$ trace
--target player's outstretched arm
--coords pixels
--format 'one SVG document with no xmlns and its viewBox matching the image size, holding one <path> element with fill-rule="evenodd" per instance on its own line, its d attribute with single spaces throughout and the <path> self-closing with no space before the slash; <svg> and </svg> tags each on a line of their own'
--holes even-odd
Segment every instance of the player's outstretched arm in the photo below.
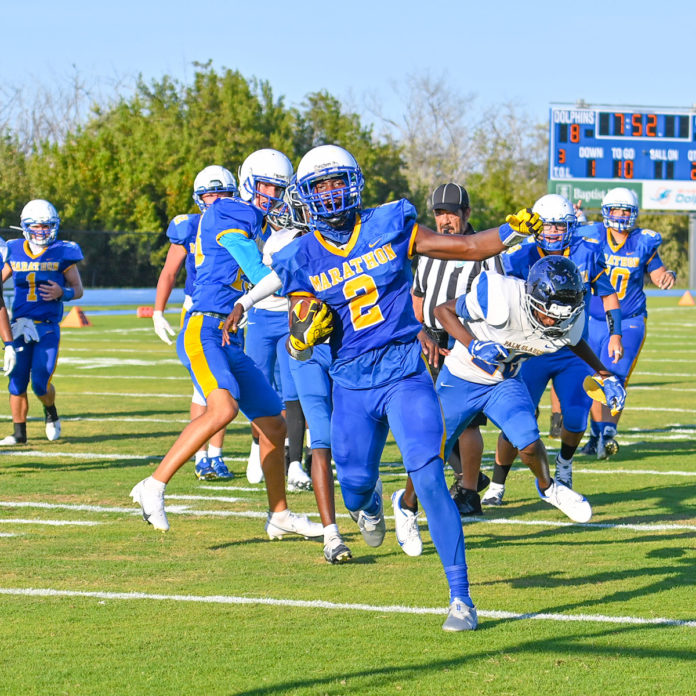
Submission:
<svg viewBox="0 0 696 696">
<path fill-rule="evenodd" d="M 468 346 L 474 340 L 474 336 L 463 326 L 456 312 L 457 299 L 452 299 L 434 308 L 434 315 L 441 324 L 447 333 L 465 346 Z"/>
<path fill-rule="evenodd" d="M 583 360 L 597 373 L 603 376 L 610 376 L 613 374 L 604 365 L 592 350 L 588 343 L 583 338 L 575 345 L 569 345 L 570 350 Z"/>
</svg>

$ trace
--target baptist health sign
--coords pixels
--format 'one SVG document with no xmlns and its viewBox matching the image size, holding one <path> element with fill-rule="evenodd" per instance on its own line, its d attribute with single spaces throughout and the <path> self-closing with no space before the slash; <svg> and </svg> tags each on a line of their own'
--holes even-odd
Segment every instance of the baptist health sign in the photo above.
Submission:
<svg viewBox="0 0 696 696">
<path fill-rule="evenodd" d="M 633 190 L 638 197 L 640 207 L 644 210 L 683 211 L 696 211 L 696 182 L 676 181 L 653 181 L 631 182 L 625 180 L 583 181 L 571 180 L 567 181 L 551 180 L 548 184 L 548 192 L 562 195 L 572 202 L 582 201 L 585 208 L 599 209 L 603 198 L 610 189 L 620 186 Z"/>
</svg>

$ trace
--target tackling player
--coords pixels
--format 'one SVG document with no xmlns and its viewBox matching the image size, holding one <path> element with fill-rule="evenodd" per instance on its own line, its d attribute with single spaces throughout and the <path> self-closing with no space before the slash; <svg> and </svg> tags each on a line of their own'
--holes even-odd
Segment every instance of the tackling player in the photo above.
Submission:
<svg viewBox="0 0 696 696">
<path fill-rule="evenodd" d="M 470 596 L 461 520 L 445 481 L 440 447 L 444 433 L 440 406 L 417 339 L 421 326 L 414 316 L 410 293 L 412 279 L 409 259 L 416 253 L 442 258 L 485 259 L 532 232 L 540 221 L 528 209 L 508 218 L 510 224 L 470 236 L 440 235 L 416 223 L 416 209 L 405 199 L 370 209 L 361 209 L 361 193 L 364 183 L 360 168 L 350 152 L 331 144 L 310 149 L 298 165 L 296 179 L 298 194 L 309 213 L 311 231 L 272 256 L 275 278 L 263 279 L 270 293 L 281 287 L 284 293 L 315 296 L 333 311 L 335 327 L 331 334 L 333 394 L 331 445 L 344 502 L 369 546 L 381 546 L 386 531 L 379 466 L 380 459 L 390 427 L 403 456 L 404 464 L 427 515 L 431 534 L 450 586 L 450 608 L 443 629 L 448 631 L 475 630 L 478 616 Z M 312 341 L 303 344 L 302 337 L 312 333 L 321 338 L 326 332 L 307 326 L 291 327 L 291 341 L 300 353 L 311 348 Z M 240 305 L 225 323 L 233 329 L 242 312 Z M 315 314 L 318 322 L 324 321 L 324 306 Z"/>
<path fill-rule="evenodd" d="M 543 228 L 533 241 L 527 241 L 502 256 L 507 274 L 525 280 L 530 269 L 539 259 L 548 255 L 557 255 L 570 258 L 579 269 L 585 286 L 586 303 L 592 290 L 601 297 L 611 335 L 608 348 L 609 355 L 616 362 L 622 353 L 621 336 L 621 313 L 617 296 L 609 280 L 600 246 L 596 241 L 575 233 L 576 215 L 573 205 L 565 198 L 556 194 L 548 194 L 538 199 L 533 208 L 543 221 Z M 556 458 L 555 479 L 572 489 L 572 459 L 584 433 L 592 400 L 582 388 L 583 380 L 589 373 L 588 365 L 566 347 L 554 353 L 535 357 L 525 362 L 519 375 L 527 387 L 534 404 L 538 404 L 548 382 L 552 380 L 561 404 L 563 419 L 560 451 Z M 513 445 L 501 434 L 498 440 L 493 478 L 486 494 L 481 502 L 486 505 L 502 505 L 506 478 L 517 453 Z"/>
<path fill-rule="evenodd" d="M 172 344 L 171 337 L 176 334 L 164 316 L 166 305 L 176 282 L 176 278 L 182 266 L 186 267 L 185 297 L 181 319 L 181 327 L 191 306 L 195 274 L 195 241 L 201 214 L 181 214 L 172 219 L 167 230 L 167 236 L 171 242 L 163 268 L 158 279 L 153 317 L 154 329 L 159 338 L 168 345 Z M 218 198 L 233 196 L 237 190 L 233 174 L 220 165 L 210 165 L 199 172 L 193 182 L 193 198 L 202 213 Z M 225 427 L 212 436 L 195 454 L 195 475 L 202 480 L 233 478 L 234 474 L 229 471 L 222 457 Z M 201 392 L 194 386 L 190 410 L 190 416 L 192 420 L 205 412 L 206 402 Z"/>
<path fill-rule="evenodd" d="M 621 327 L 624 351 L 614 369 L 625 387 L 636 364 L 645 339 L 647 312 L 643 278 L 646 272 L 657 287 L 664 290 L 672 288 L 676 279 L 676 272 L 665 268 L 658 252 L 662 239 L 660 233 L 635 226 L 639 210 L 637 196 L 630 189 L 619 187 L 610 190 L 603 199 L 601 207 L 603 222 L 583 227 L 583 234 L 597 239 L 602 246 L 610 280 L 617 293 L 620 302 L 622 318 Z M 612 415 L 607 407 L 594 402 L 591 411 L 591 435 L 581 453 L 596 455 L 598 459 L 604 459 L 618 452 L 618 444 L 615 439 L 620 414 Z M 601 301 L 593 295 L 590 302 L 589 343 L 600 359 L 607 360 L 610 334 L 603 319 Z"/>
<path fill-rule="evenodd" d="M 60 219 L 53 205 L 46 200 L 36 199 L 26 204 L 21 213 L 20 223 L 25 238 L 12 240 L 8 243 L 9 257 L 2 270 L 2 283 L 13 275 L 15 290 L 13 305 L 12 333 L 18 362 L 10 374 L 9 387 L 14 433 L 0 441 L 0 446 L 27 443 L 26 421 L 28 410 L 27 388 L 31 379 L 32 389 L 43 405 L 46 437 L 53 442 L 61 436 L 61 425 L 55 404 L 56 391 L 52 381 L 57 362 L 64 302 L 83 297 L 83 286 L 76 264 L 83 259 L 82 251 L 76 243 L 57 239 L 60 223 Z"/>
<path fill-rule="evenodd" d="M 567 347 L 601 376 L 608 401 L 618 408 L 622 407 L 625 394 L 618 380 L 607 371 L 582 338 L 585 326 L 584 285 L 579 270 L 569 258 L 558 256 L 547 256 L 537 261 L 530 270 L 526 281 L 486 271 L 476 278 L 470 292 L 436 307 L 435 313 L 445 330 L 457 340 L 445 362 L 437 382 L 437 391 L 443 409 L 447 438 L 445 457 L 472 419 L 482 410 L 518 450 L 522 460 L 536 476 L 537 489 L 542 500 L 558 508 L 574 521 L 587 522 L 591 517 L 591 508 L 585 497 L 550 477 L 546 451 L 539 434 L 534 404 L 523 381 L 517 376 L 523 363 L 534 356 L 551 354 Z"/>
</svg>

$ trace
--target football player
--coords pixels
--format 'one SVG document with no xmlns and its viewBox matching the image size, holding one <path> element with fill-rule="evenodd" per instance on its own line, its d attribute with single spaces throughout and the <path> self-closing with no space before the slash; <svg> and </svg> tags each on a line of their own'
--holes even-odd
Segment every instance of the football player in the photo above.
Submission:
<svg viewBox="0 0 696 696">
<path fill-rule="evenodd" d="M 637 197 L 632 190 L 620 187 L 609 190 L 601 203 L 603 222 L 583 227 L 583 234 L 597 239 L 602 246 L 610 280 L 617 293 L 621 306 L 623 346 L 624 350 L 614 369 L 625 387 L 637 362 L 645 337 L 647 314 L 645 293 L 643 288 L 645 273 L 649 274 L 651 281 L 660 289 L 672 289 L 676 279 L 676 272 L 665 268 L 658 252 L 662 239 L 660 233 L 636 226 L 639 209 Z M 615 439 L 620 414 L 612 415 L 607 407 L 593 402 L 591 413 L 591 435 L 581 453 L 595 455 L 601 460 L 618 452 L 618 444 Z M 607 360 L 609 346 L 609 334 L 602 316 L 602 304 L 598 297 L 593 296 L 590 302 L 589 343 L 600 359 Z"/>
<path fill-rule="evenodd" d="M 536 262 L 530 270 L 526 281 L 486 271 L 475 279 L 470 292 L 436 307 L 435 314 L 445 330 L 457 340 L 438 378 L 437 390 L 443 410 L 447 437 L 445 456 L 472 419 L 481 411 L 502 430 L 506 437 L 519 451 L 521 459 L 534 472 L 538 492 L 542 500 L 553 505 L 577 522 L 587 522 L 591 517 L 591 508 L 585 497 L 550 477 L 545 447 L 540 437 L 535 412 L 535 406 L 523 381 L 517 377 L 523 363 L 534 356 L 552 354 L 566 347 L 583 360 L 600 376 L 608 400 L 616 408 L 622 407 L 625 394 L 619 382 L 601 363 L 582 339 L 585 326 L 584 284 L 578 269 L 570 259 L 560 256 L 546 256 Z"/>
<path fill-rule="evenodd" d="M 51 380 L 57 364 L 60 335 L 60 322 L 63 316 L 64 302 L 83 297 L 83 288 L 79 272 L 76 264 L 83 259 L 82 251 L 76 243 L 57 239 L 60 219 L 55 208 L 48 200 L 36 199 L 27 203 L 21 213 L 20 222 L 24 238 L 10 240 L 8 247 L 9 257 L 2 270 L 2 282 L 13 276 L 15 289 L 12 328 L 17 361 L 9 380 L 10 406 L 14 428 L 14 433 L 0 441 L 0 445 L 11 445 L 27 443 L 26 423 L 28 408 L 27 388 L 31 379 L 32 389 L 44 407 L 45 433 L 48 440 L 55 441 L 61 436 L 61 424 L 55 404 L 56 390 Z"/>
<path fill-rule="evenodd" d="M 417 339 L 421 327 L 414 314 L 410 294 L 412 279 L 409 259 L 416 253 L 442 258 L 485 259 L 532 232 L 539 224 L 538 217 L 526 209 L 508 218 L 509 224 L 470 236 L 440 235 L 416 223 L 416 209 L 405 199 L 370 209 L 362 209 L 363 175 L 353 155 L 336 145 L 323 145 L 310 150 L 300 161 L 295 178 L 298 194 L 309 213 L 311 231 L 275 254 L 271 263 L 276 275 L 263 280 L 265 291 L 316 296 L 323 304 L 315 319 L 323 324 L 326 305 L 333 313 L 335 326 L 330 335 L 333 408 L 330 440 L 344 502 L 369 546 L 380 547 L 386 534 L 379 463 L 390 427 L 428 518 L 431 535 L 445 570 L 450 590 L 450 608 L 443 628 L 450 631 L 473 630 L 477 625 L 477 614 L 470 596 L 462 528 L 457 507 L 448 493 L 440 450 L 444 431 L 439 403 Z M 301 339 L 311 333 L 321 338 L 325 333 L 305 327 L 295 334 L 291 325 L 292 349 L 301 353 L 312 348 Z M 225 323 L 233 329 L 243 311 L 240 304 Z"/>
<path fill-rule="evenodd" d="M 201 214 L 182 214 L 173 218 L 168 227 L 167 234 L 170 244 L 164 266 L 158 279 L 153 317 L 154 329 L 159 338 L 168 345 L 172 344 L 171 338 L 176 333 L 164 316 L 166 305 L 176 282 L 176 278 L 183 265 L 186 269 L 185 296 L 180 325 L 183 326 L 186 313 L 191 309 L 194 279 L 196 273 L 195 262 L 195 240 Z M 219 165 L 210 165 L 199 172 L 193 182 L 193 198 L 202 213 L 218 198 L 233 196 L 237 192 L 235 180 L 231 172 Z M 222 450 L 225 433 L 224 427 L 212 436 L 195 454 L 195 475 L 199 480 L 222 479 L 231 479 L 234 475 L 227 467 L 222 457 Z M 194 386 L 190 410 L 191 420 L 204 413 L 206 406 L 205 399 L 198 388 Z"/>
<path fill-rule="evenodd" d="M 575 232 L 577 219 L 574 207 L 568 200 L 558 194 L 548 194 L 538 199 L 533 208 L 543 222 L 543 229 L 535 238 L 503 254 L 503 262 L 507 274 L 525 280 L 534 263 L 549 254 L 569 257 L 579 269 L 585 286 L 586 303 L 591 289 L 601 298 L 610 334 L 608 353 L 615 363 L 622 353 L 621 336 L 621 315 L 618 298 L 609 280 L 601 248 L 597 241 Z M 560 402 L 563 417 L 560 452 L 556 457 L 555 480 L 572 489 L 572 460 L 586 427 L 588 414 L 592 400 L 581 387 L 590 370 L 588 365 L 567 347 L 554 353 L 534 357 L 523 364 L 520 374 L 536 407 L 548 382 L 552 381 Z M 503 498 L 506 478 L 517 453 L 515 448 L 502 433 L 499 437 L 492 482 L 481 503 L 485 505 L 501 505 Z"/>
<path fill-rule="evenodd" d="M 204 212 L 199 223 L 195 244 L 196 277 L 194 283 L 191 310 L 177 339 L 178 354 L 207 403 L 206 411 L 189 423 L 151 476 L 138 483 L 131 491 L 131 498 L 141 506 L 144 519 L 161 531 L 169 530 L 164 504 L 164 491 L 167 483 L 181 466 L 215 433 L 226 426 L 241 410 L 260 432 L 260 449 L 269 505 L 266 532 L 271 539 L 294 533 L 308 537 L 322 537 L 322 526 L 288 510 L 285 494 L 284 457 L 285 422 L 282 416 L 280 399 L 250 358 L 244 353 L 241 335 L 222 346 L 222 323 L 242 293 L 245 279 L 255 283 L 271 271 L 264 265 L 254 239 L 261 233 L 263 213 L 252 205 L 235 197 L 218 197 Z"/>
<path fill-rule="evenodd" d="M 13 338 L 8 313 L 2 292 L 0 292 L 0 339 L 2 339 L 4 345 L 3 356 L 3 365 L 2 370 L 4 375 L 7 376 L 12 372 L 16 363 L 16 352 L 13 343 Z M 7 260 L 9 252 L 8 246 L 4 239 L 0 238 L 0 258 L 3 267 Z"/>
<path fill-rule="evenodd" d="M 310 490 L 313 483 L 301 465 L 305 427 L 305 419 L 289 368 L 289 357 L 285 345 L 288 335 L 288 303 L 287 298 L 277 295 L 264 299 L 250 310 L 245 338 L 245 350 L 282 398 L 288 430 L 287 486 L 289 491 Z M 293 175 L 293 166 L 284 154 L 274 149 L 262 149 L 254 152 L 245 159 L 239 170 L 240 194 L 242 199 L 250 202 L 261 210 L 267 221 L 264 236 L 257 239 L 257 244 L 264 254 L 264 263 L 270 266 L 270 256 L 265 251 L 266 244 L 270 242 L 273 249 L 277 239 L 283 245 L 295 236 L 297 230 L 288 228 L 290 224 L 289 208 L 284 199 L 284 195 Z M 247 467 L 247 478 L 252 483 L 258 483 L 263 477 L 259 457 L 258 436 L 255 432 Z"/>
</svg>

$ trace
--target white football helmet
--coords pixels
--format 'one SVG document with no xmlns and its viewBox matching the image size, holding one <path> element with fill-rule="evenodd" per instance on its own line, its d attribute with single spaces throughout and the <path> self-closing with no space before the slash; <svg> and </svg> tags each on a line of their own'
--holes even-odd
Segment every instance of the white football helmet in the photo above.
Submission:
<svg viewBox="0 0 696 696">
<path fill-rule="evenodd" d="M 207 207 L 201 196 L 206 193 L 230 192 L 234 195 L 238 194 L 237 184 L 234 176 L 230 171 L 223 167 L 218 165 L 210 165 L 202 170 L 196 175 L 193 186 L 193 198 L 202 213 Z"/>
<path fill-rule="evenodd" d="M 536 238 L 537 245 L 546 252 L 563 250 L 569 246 L 574 230 L 577 225 L 577 217 L 573 205 L 563 196 L 556 194 L 547 194 L 536 201 L 532 209 L 534 213 L 538 214 L 544 224 L 544 229 Z"/>
<path fill-rule="evenodd" d="M 60 223 L 60 219 L 54 206 L 48 201 L 41 199 L 35 199 L 25 205 L 20 216 L 20 223 L 25 239 L 39 246 L 48 246 L 56 240 Z"/>
<path fill-rule="evenodd" d="M 618 187 L 608 191 L 602 201 L 601 210 L 605 226 L 608 228 L 613 228 L 619 231 L 630 231 L 634 228 L 639 211 L 638 199 L 634 191 L 630 189 L 622 187 Z M 611 210 L 616 210 L 627 211 L 618 215 L 612 215 Z"/>
<path fill-rule="evenodd" d="M 364 185 L 363 175 L 355 159 L 347 150 L 335 145 L 322 145 L 314 148 L 304 155 L 297 168 L 296 181 L 298 195 L 303 204 L 308 208 L 311 218 L 319 218 L 331 224 L 340 224 L 347 212 L 361 206 L 361 195 Z M 338 178 L 343 179 L 344 185 L 329 192 L 317 193 L 314 187 L 321 181 Z"/>
<path fill-rule="evenodd" d="M 261 149 L 248 156 L 239 169 L 240 195 L 242 199 L 251 203 L 257 207 L 265 214 L 283 224 L 289 224 L 288 207 L 284 200 L 284 194 L 293 176 L 293 168 L 289 159 L 282 153 L 273 149 Z M 259 183 L 265 183 L 279 188 L 275 195 L 265 193 L 257 195 L 257 188 Z"/>
</svg>

